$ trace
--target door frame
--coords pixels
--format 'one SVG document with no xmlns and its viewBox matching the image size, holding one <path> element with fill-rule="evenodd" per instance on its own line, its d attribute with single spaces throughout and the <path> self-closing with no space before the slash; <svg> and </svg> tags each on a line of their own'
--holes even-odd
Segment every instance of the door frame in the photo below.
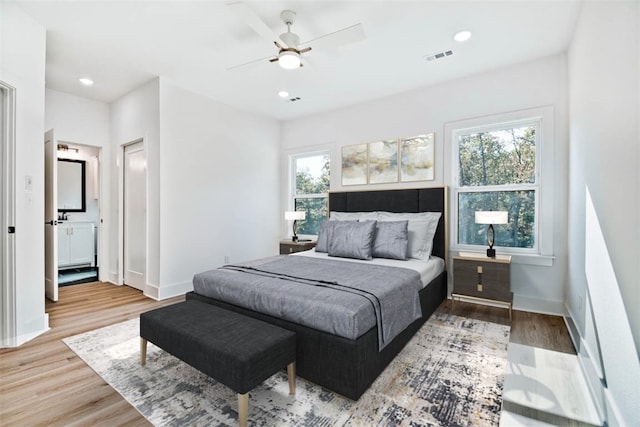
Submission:
<svg viewBox="0 0 640 427">
<path fill-rule="evenodd" d="M 125 238 L 124 227 L 125 216 L 124 205 L 124 198 L 125 154 L 125 148 L 134 144 L 141 143 L 148 165 L 148 151 L 146 141 L 146 137 L 141 137 L 120 145 L 118 156 L 119 173 L 118 198 L 118 261 L 117 284 L 124 285 L 124 242 Z M 146 296 L 146 289 L 148 284 L 149 256 L 148 244 L 149 240 L 149 190 L 148 167 L 144 170 L 146 175 L 145 180 L 145 242 L 144 246 L 145 250 L 145 290 L 142 291 Z"/>
<path fill-rule="evenodd" d="M 98 198 L 98 220 L 96 224 L 96 241 L 98 276 L 100 282 L 109 282 L 109 250 L 108 241 L 109 237 L 106 228 L 108 221 L 104 220 L 108 213 L 108 207 L 106 201 L 106 197 L 107 191 L 105 187 L 105 183 L 108 179 L 107 171 L 104 167 L 103 162 L 105 147 L 98 145 L 87 144 L 64 140 L 57 140 L 60 143 L 75 147 L 83 147 L 97 151 L 97 176 L 98 184 L 97 188 Z"/>
<path fill-rule="evenodd" d="M 9 227 L 15 227 L 16 214 L 15 193 L 15 142 L 16 106 L 16 89 L 0 80 L 0 90 L 3 95 L 1 100 L 2 106 L 0 117 L 2 131 L 0 135 L 0 164 L 2 172 L 0 179 L 0 312 L 0 347 L 15 347 L 17 334 L 16 287 L 16 279 L 15 228 L 13 233 L 9 233 Z"/>
</svg>

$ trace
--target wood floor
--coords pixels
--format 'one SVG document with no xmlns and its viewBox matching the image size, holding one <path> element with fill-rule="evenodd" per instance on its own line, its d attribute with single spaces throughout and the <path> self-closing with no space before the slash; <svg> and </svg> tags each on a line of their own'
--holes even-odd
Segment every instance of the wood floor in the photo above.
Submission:
<svg viewBox="0 0 640 427">
<path fill-rule="evenodd" d="M 451 310 L 451 301 L 446 301 L 438 310 L 444 310 L 457 315 L 507 325 L 511 323 L 510 342 L 525 345 L 566 353 L 576 354 L 566 326 L 562 317 L 521 311 L 513 310 L 513 319 L 510 323 L 507 309 L 476 304 L 456 301 Z"/>
<path fill-rule="evenodd" d="M 60 301 L 56 303 L 47 302 L 46 309 L 49 314 L 51 330 L 16 349 L 0 349 L 0 426 L 145 426 L 150 425 L 142 416 L 71 351 L 61 340 L 67 337 L 137 317 L 141 313 L 157 307 L 175 303 L 185 299 L 180 297 L 158 302 L 144 297 L 141 292 L 129 287 L 96 282 L 60 288 Z M 514 311 L 510 341 L 565 352 L 574 352 L 562 318 Z M 508 310 L 457 302 L 452 313 L 462 316 L 504 324 L 509 324 Z M 444 302 L 439 310 L 451 311 L 450 302 Z"/>
<path fill-rule="evenodd" d="M 46 307 L 49 317 L 51 330 L 18 348 L 0 350 L 0 425 L 5 426 L 125 426 L 146 426 L 150 424 L 114 390 L 109 386 L 62 342 L 63 338 L 134 318 L 151 309 L 184 300 L 180 297 L 158 302 L 146 297 L 139 291 L 129 287 L 96 282 L 59 288 L 59 301 L 55 303 L 47 302 Z"/>
</svg>

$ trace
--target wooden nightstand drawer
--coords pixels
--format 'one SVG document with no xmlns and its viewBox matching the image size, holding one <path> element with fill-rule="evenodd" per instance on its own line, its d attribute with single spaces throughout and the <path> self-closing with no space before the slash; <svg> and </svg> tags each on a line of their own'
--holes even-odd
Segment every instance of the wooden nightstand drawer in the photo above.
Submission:
<svg viewBox="0 0 640 427">
<path fill-rule="evenodd" d="M 453 266 L 454 286 L 452 294 L 452 300 L 468 298 L 475 301 L 485 301 L 502 304 L 509 308 L 511 318 L 512 294 L 510 284 L 510 256 L 498 256 L 494 258 L 488 258 L 479 254 L 462 253 L 454 257 Z"/>
<path fill-rule="evenodd" d="M 467 295 L 507 302 L 511 300 L 510 281 L 510 271 L 509 264 L 503 264 L 487 262 L 473 261 L 454 259 L 454 292 Z"/>
<path fill-rule="evenodd" d="M 289 254 L 304 251 L 311 249 L 315 247 L 316 243 L 315 241 L 303 242 L 294 242 L 290 240 L 281 240 L 280 243 L 280 254 Z"/>
</svg>

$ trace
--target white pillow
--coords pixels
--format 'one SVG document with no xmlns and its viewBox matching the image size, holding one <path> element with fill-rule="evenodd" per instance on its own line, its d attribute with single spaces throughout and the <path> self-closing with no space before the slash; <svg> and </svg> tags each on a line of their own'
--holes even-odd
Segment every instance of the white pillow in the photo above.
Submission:
<svg viewBox="0 0 640 427">
<path fill-rule="evenodd" d="M 350 220 L 377 220 L 377 212 L 345 212 L 331 211 L 329 220 L 339 220 L 343 221 Z"/>
<path fill-rule="evenodd" d="M 428 261 L 433 249 L 433 240 L 441 214 L 440 212 L 403 213 L 381 212 L 377 212 L 378 216 L 378 221 L 391 221 L 408 220 L 408 257 L 414 259 Z"/>
</svg>

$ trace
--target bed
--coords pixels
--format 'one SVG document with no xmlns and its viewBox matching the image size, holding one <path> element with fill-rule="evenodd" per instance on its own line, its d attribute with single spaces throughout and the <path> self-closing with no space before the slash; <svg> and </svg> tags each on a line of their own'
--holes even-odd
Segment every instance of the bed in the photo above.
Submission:
<svg viewBox="0 0 640 427">
<path fill-rule="evenodd" d="M 374 324 L 364 332 L 352 337 L 342 336 L 337 333 L 327 332 L 299 321 L 287 320 L 273 313 L 268 314 L 246 307 L 244 303 L 221 296 L 211 297 L 194 291 L 187 294 L 187 299 L 195 299 L 271 323 L 296 332 L 297 347 L 296 362 L 298 375 L 356 401 L 360 397 L 447 296 L 447 273 L 442 267 L 432 280 L 421 285 L 417 293 L 420 316 L 404 327 L 393 338 L 381 345 L 380 327 Z M 446 216 L 447 196 L 446 187 L 372 191 L 334 192 L 329 193 L 329 208 L 331 212 L 372 212 L 381 211 L 401 213 L 441 212 L 433 238 L 432 257 L 440 258 L 442 266 L 446 265 L 447 242 L 446 237 Z M 320 262 L 324 254 L 315 253 L 313 249 L 310 253 L 282 257 L 308 257 L 311 263 Z"/>
</svg>

